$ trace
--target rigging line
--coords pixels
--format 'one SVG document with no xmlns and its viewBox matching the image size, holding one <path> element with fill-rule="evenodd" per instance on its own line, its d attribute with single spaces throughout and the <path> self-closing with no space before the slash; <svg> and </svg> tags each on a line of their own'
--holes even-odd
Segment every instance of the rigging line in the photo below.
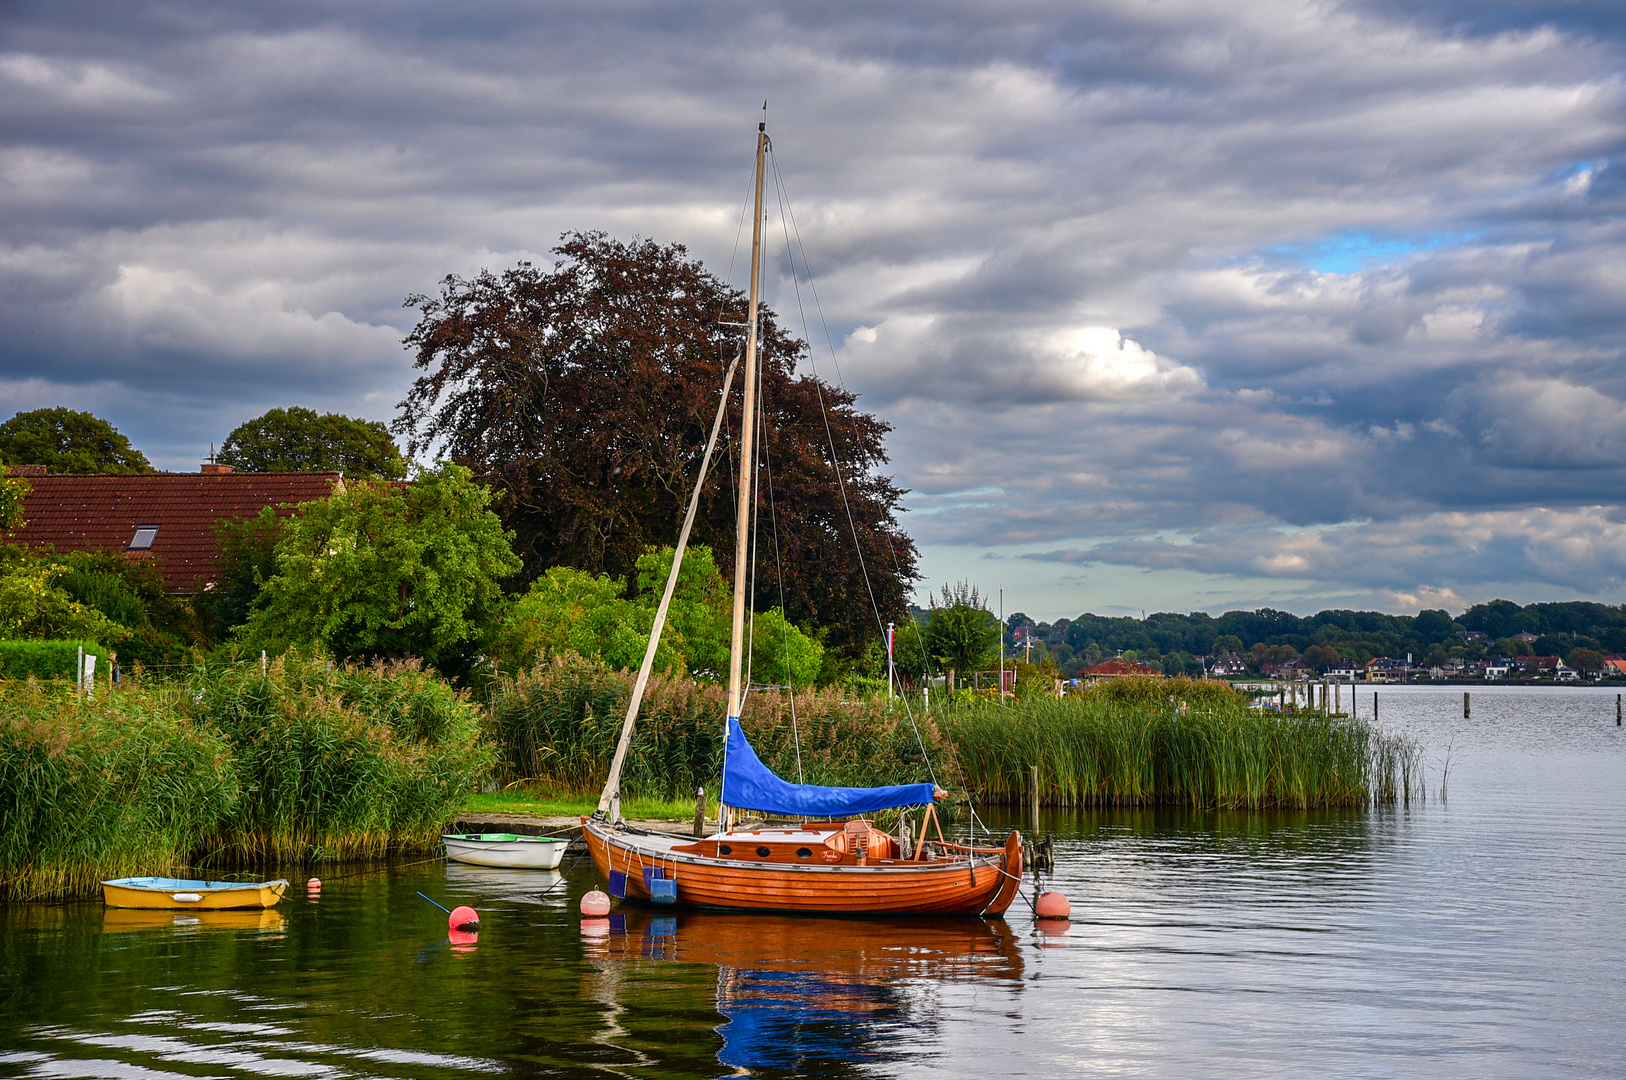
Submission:
<svg viewBox="0 0 1626 1080">
<path fill-rule="evenodd" d="M 782 227 L 785 235 L 793 288 L 804 330 L 804 339 L 809 341 L 809 362 L 814 374 L 813 382 L 830 451 L 831 464 L 836 476 L 843 506 L 854 541 L 856 554 L 878 629 L 884 639 L 885 629 L 870 579 L 847 493 L 829 417 L 829 410 L 812 356 L 811 337 L 808 331 L 808 322 L 795 267 L 790 232 L 795 227 L 798 240 L 796 247 L 802 251 L 803 268 L 808 276 L 811 290 L 812 273 L 792 213 L 788 207 L 788 199 L 775 155 L 770 149 L 776 194 L 780 205 Z M 904 706 L 929 776 L 935 787 L 937 782 L 935 771 L 909 704 L 905 698 Z M 855 431 L 854 443 L 863 459 L 863 452 Z M 829 341 L 828 327 L 825 323 L 827 341 L 833 356 L 833 345 Z M 896 566 L 895 551 L 893 557 Z"/>
<path fill-rule="evenodd" d="M 777 514 L 772 475 L 771 453 L 766 437 L 761 440 L 764 456 L 764 469 L 776 575 L 780 605 L 786 689 L 788 695 L 799 783 L 805 783 L 799 739 L 799 730 L 796 708 L 794 687 L 792 678 L 789 631 L 790 627 L 785 598 L 781 552 L 777 526 Z"/>
<path fill-rule="evenodd" d="M 775 157 L 776 182 L 790 227 L 795 234 L 796 249 L 801 252 L 803 265 L 807 272 L 809 288 L 826 340 L 826 347 L 837 378 L 837 385 L 845 392 L 845 383 L 828 325 L 806 253 L 788 196 L 784 194 L 782 177 L 777 168 L 777 161 Z M 907 621 L 915 635 L 917 644 L 921 651 L 923 667 L 922 680 L 929 679 L 932 667 L 930 654 L 926 651 L 923 635 L 918 623 L 911 614 Z M 894 536 L 883 529 L 881 535 L 899 580 L 903 577 Z M 855 447 L 866 467 L 876 464 L 864 450 L 855 433 Z M 804 333 L 810 344 L 809 363 L 817 377 L 816 363 L 811 354 L 811 335 L 806 333 L 806 317 L 803 311 Z M 913 723 L 912 709 L 905 697 L 904 705 Z M 878 627 L 884 636 L 884 627 Z M 876 611 L 878 624 L 881 619 Z M 798 299 L 800 304 L 799 288 Z"/>
</svg>

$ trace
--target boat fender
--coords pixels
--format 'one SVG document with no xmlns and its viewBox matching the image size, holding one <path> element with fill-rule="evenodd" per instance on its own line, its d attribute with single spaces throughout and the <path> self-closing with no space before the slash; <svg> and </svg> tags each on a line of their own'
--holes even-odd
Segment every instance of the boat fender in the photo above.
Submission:
<svg viewBox="0 0 1626 1080">
<path fill-rule="evenodd" d="M 580 910 L 583 915 L 592 918 L 600 918 L 608 915 L 611 908 L 610 897 L 604 892 L 594 889 L 585 894 L 580 901 Z"/>
<path fill-rule="evenodd" d="M 473 908 L 466 906 L 459 906 L 450 913 L 448 919 L 449 930 L 467 933 L 476 933 L 479 929 L 479 916 Z"/>
<path fill-rule="evenodd" d="M 171 899 L 177 902 L 186 903 L 193 903 L 200 902 L 203 898 L 201 894 L 195 893 L 175 893 L 171 895 Z"/>
<path fill-rule="evenodd" d="M 1035 913 L 1039 919 L 1067 919 L 1070 915 L 1070 903 L 1063 893 L 1055 891 L 1047 891 L 1039 896 L 1035 904 Z"/>
</svg>

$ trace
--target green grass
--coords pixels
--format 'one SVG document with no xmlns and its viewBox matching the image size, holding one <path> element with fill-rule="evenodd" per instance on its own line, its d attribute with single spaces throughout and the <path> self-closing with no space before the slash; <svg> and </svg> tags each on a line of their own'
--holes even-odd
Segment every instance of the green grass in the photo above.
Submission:
<svg viewBox="0 0 1626 1080">
<path fill-rule="evenodd" d="M 597 807 L 597 795 L 573 795 L 551 796 L 522 791 L 506 791 L 497 793 L 469 795 L 463 802 L 463 814 L 496 814 L 541 817 L 590 815 Z M 621 803 L 622 816 L 629 819 L 693 820 L 695 800 L 667 800 L 655 798 L 634 798 Z M 715 798 L 708 797 L 708 816 L 715 818 L 717 805 Z"/>
</svg>

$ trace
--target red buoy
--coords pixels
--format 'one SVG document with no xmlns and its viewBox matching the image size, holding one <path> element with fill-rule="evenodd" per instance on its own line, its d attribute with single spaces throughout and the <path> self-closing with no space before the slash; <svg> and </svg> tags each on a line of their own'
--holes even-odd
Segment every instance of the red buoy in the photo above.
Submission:
<svg viewBox="0 0 1626 1080">
<path fill-rule="evenodd" d="M 307 880 L 306 886 L 308 891 L 313 893 L 321 891 L 322 883 L 319 878 L 313 877 Z"/>
<path fill-rule="evenodd" d="M 580 911 L 584 916 L 595 917 L 607 916 L 611 908 L 611 902 L 609 896 L 600 890 L 594 889 L 583 896 L 580 903 Z"/>
<path fill-rule="evenodd" d="M 1070 914 L 1070 903 L 1064 894 L 1054 891 L 1048 891 L 1040 895 L 1035 905 L 1036 916 L 1042 919 L 1067 919 Z"/>
<path fill-rule="evenodd" d="M 479 928 L 479 917 L 476 911 L 470 907 L 464 906 L 459 906 L 450 913 L 448 919 L 449 931 L 477 933 Z"/>
</svg>

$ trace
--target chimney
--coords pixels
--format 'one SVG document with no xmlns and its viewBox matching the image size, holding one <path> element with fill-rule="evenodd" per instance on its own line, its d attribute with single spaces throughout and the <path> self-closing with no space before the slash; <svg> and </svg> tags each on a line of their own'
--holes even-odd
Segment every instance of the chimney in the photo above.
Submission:
<svg viewBox="0 0 1626 1080">
<path fill-rule="evenodd" d="M 216 459 L 215 444 L 211 443 L 210 453 L 206 461 L 201 466 L 199 471 L 203 474 L 218 475 L 231 473 L 234 469 L 229 465 L 218 463 Z"/>
<path fill-rule="evenodd" d="M 4 475 L 30 477 L 48 476 L 48 467 L 44 465 L 15 465 L 4 468 Z"/>
</svg>

